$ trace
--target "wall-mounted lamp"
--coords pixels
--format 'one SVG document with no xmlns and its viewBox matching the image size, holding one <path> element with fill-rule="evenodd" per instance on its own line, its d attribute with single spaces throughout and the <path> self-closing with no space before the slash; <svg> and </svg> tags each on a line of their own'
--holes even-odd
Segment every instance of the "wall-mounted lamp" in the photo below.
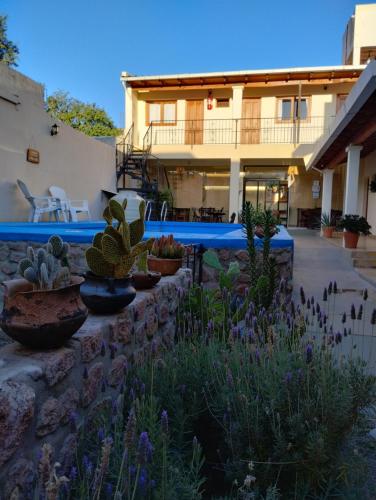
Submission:
<svg viewBox="0 0 376 500">
<path fill-rule="evenodd" d="M 58 134 L 59 132 L 59 125 L 57 125 L 56 123 L 52 125 L 50 131 L 51 136 L 54 136 Z"/>
<path fill-rule="evenodd" d="M 210 91 L 208 92 L 207 103 L 207 109 L 210 110 L 213 108 L 213 98 L 212 91 Z"/>
</svg>

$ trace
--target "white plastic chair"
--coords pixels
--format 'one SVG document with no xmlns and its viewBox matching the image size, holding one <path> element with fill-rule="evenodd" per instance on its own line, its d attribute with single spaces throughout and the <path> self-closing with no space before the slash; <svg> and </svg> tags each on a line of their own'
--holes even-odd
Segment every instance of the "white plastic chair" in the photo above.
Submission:
<svg viewBox="0 0 376 500">
<path fill-rule="evenodd" d="M 51 220 L 51 215 L 54 214 L 56 221 L 59 221 L 60 214 L 62 214 L 65 222 L 66 221 L 66 217 L 65 213 L 62 209 L 60 202 L 57 198 L 49 196 L 33 196 L 24 182 L 18 179 L 17 183 L 19 187 L 26 199 L 31 205 L 29 217 L 29 222 L 39 222 L 40 217 L 44 214 L 49 213 L 49 220 Z"/>
<path fill-rule="evenodd" d="M 88 200 L 70 200 L 67 195 L 64 189 L 57 186 L 50 186 L 49 191 L 53 197 L 59 199 L 62 209 L 68 216 L 70 221 L 74 222 L 78 222 L 77 213 L 87 213 L 89 219 L 91 218 L 88 204 Z"/>
</svg>

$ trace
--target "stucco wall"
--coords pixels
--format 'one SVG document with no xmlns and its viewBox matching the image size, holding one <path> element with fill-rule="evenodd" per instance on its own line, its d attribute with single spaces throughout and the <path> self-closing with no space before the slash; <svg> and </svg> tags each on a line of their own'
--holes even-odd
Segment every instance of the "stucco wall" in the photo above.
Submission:
<svg viewBox="0 0 376 500">
<path fill-rule="evenodd" d="M 50 136 L 50 128 L 55 121 L 45 112 L 43 99 L 44 87 L 21 74 L 0 64 L 0 221 L 18 221 L 27 220 L 29 210 L 29 206 L 16 184 L 18 178 L 24 181 L 34 195 L 47 195 L 49 185 L 57 185 L 65 189 L 70 199 L 88 199 L 92 218 L 99 218 L 105 201 L 100 189 L 115 190 L 115 148 L 89 137 L 61 123 L 58 135 Z M 37 149 L 40 154 L 40 164 L 34 164 L 26 161 L 27 148 Z M 19 97 L 13 98 L 20 103 L 16 105 L 3 98 L 15 95 Z"/>
<path fill-rule="evenodd" d="M 376 235 L 376 193 L 373 193 L 368 190 L 368 184 L 376 174 L 376 150 L 361 160 L 359 184 L 359 197 L 358 201 L 359 213 L 367 217 L 368 222 L 372 227 L 371 233 Z"/>
</svg>

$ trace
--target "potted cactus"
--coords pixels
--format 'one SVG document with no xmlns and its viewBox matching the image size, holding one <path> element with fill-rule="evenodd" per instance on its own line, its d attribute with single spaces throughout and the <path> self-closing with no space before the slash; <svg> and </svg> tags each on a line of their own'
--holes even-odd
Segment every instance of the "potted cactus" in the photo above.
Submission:
<svg viewBox="0 0 376 500">
<path fill-rule="evenodd" d="M 174 240 L 173 235 L 166 236 L 162 236 L 153 243 L 151 250 L 151 255 L 148 256 L 148 266 L 151 271 L 160 272 L 162 276 L 171 275 L 175 274 L 177 270 L 181 267 L 185 250 L 184 246 Z"/>
<path fill-rule="evenodd" d="M 27 257 L 20 261 L 18 271 L 22 278 L 3 282 L 5 289 L 4 300 L 4 307 L 0 317 L 0 325 L 4 332 L 14 339 L 27 346 L 34 348 L 55 348 L 64 344 L 78 329 L 86 319 L 88 312 L 80 297 L 79 288 L 84 278 L 70 275 L 67 258 L 69 247 L 58 235 L 52 235 L 43 249 L 39 248 L 36 252 L 31 246 L 27 250 Z"/>
<path fill-rule="evenodd" d="M 103 217 L 107 223 L 104 231 L 96 234 L 93 240 L 92 246 L 86 250 L 86 259 L 90 272 L 86 274 L 86 278 L 81 287 L 81 295 L 84 302 L 92 311 L 99 313 L 113 313 L 122 309 L 133 301 L 136 295 L 136 291 L 132 284 L 130 272 L 138 256 L 151 248 L 153 240 L 141 241 L 144 231 L 145 202 L 141 202 L 139 208 L 140 218 L 128 224 L 125 217 L 125 211 L 127 203 L 126 198 L 122 204 L 112 198 L 103 213 Z"/>
</svg>

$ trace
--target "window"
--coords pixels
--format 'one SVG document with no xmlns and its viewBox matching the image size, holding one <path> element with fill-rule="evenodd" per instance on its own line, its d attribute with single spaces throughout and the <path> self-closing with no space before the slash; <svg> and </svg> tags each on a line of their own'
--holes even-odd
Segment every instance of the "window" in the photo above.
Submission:
<svg viewBox="0 0 376 500">
<path fill-rule="evenodd" d="M 277 119 L 280 121 L 289 121 L 298 119 L 299 115 L 301 120 L 309 120 L 309 97 L 301 97 L 300 102 L 300 114 L 299 111 L 299 99 L 296 95 L 295 97 L 288 97 L 278 98 L 277 105 Z"/>
<path fill-rule="evenodd" d="M 361 47 L 360 54 L 360 64 L 367 64 L 371 61 L 375 59 L 376 59 L 376 46 L 370 46 L 368 47 Z"/>
<path fill-rule="evenodd" d="M 151 102 L 147 102 L 146 125 L 150 125 L 153 121 L 153 125 L 176 125 L 176 101 L 155 101 Z"/>
<path fill-rule="evenodd" d="M 347 98 L 348 94 L 337 94 L 336 99 L 336 114 L 340 110 Z"/>
<path fill-rule="evenodd" d="M 216 101 L 216 107 L 218 108 L 222 108 L 229 107 L 229 98 L 217 98 Z"/>
</svg>

